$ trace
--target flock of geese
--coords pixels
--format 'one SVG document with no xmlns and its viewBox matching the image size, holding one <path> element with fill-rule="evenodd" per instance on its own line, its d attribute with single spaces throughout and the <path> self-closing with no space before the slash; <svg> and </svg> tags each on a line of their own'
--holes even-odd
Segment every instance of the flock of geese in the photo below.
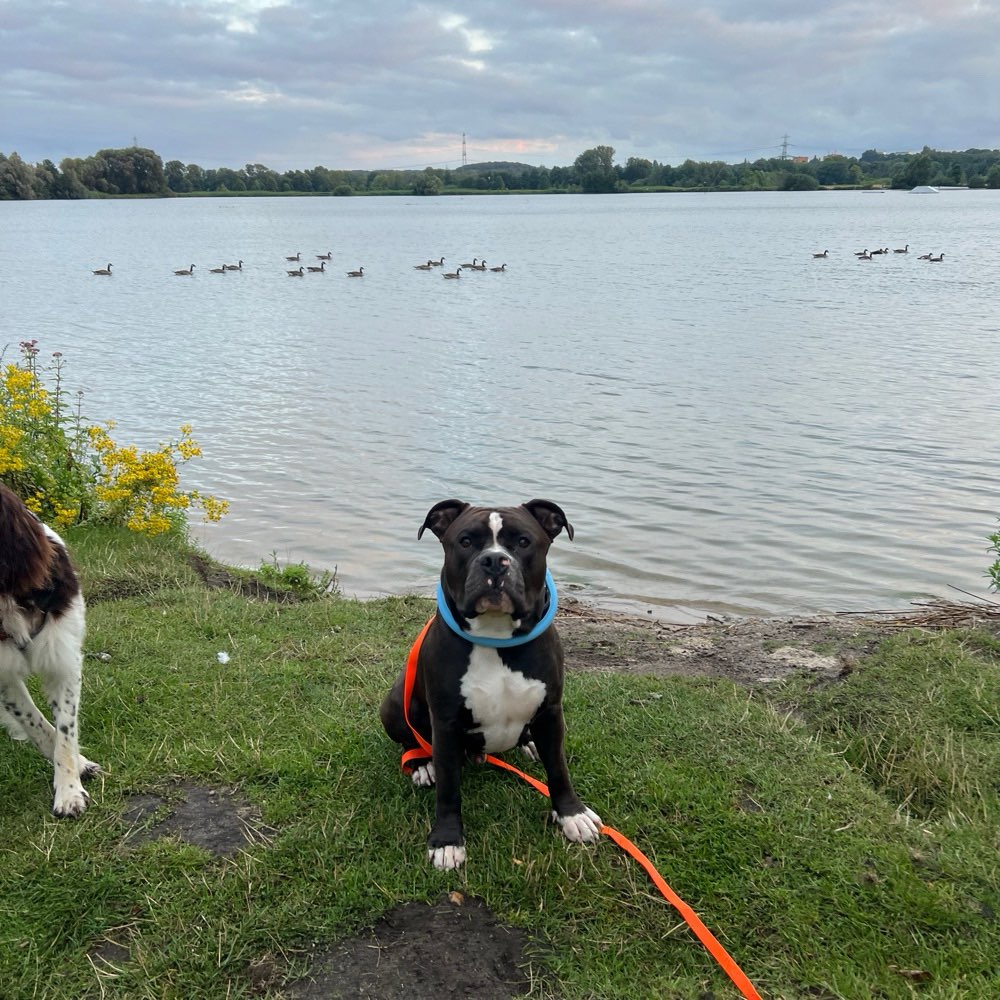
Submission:
<svg viewBox="0 0 1000 1000">
<path fill-rule="evenodd" d="M 896 254 L 909 254 L 909 243 L 902 248 L 897 248 L 890 251 L 888 247 L 871 250 L 865 249 L 861 251 L 855 251 L 853 256 L 860 261 L 870 261 L 881 255 Z M 941 253 L 935 256 L 932 252 L 921 255 L 916 259 L 932 262 L 943 262 L 945 254 Z M 814 259 L 820 259 L 828 257 L 829 251 L 825 250 L 821 252 L 814 252 L 812 255 Z"/>
<path fill-rule="evenodd" d="M 299 263 L 298 268 L 286 268 L 286 275 L 291 278 L 303 277 L 308 273 L 325 273 L 326 266 L 332 259 L 332 251 L 322 254 L 316 254 L 315 259 L 320 263 L 313 265 L 302 263 L 302 255 L 300 251 L 285 257 L 286 263 Z M 458 279 L 463 271 L 484 272 L 488 270 L 495 273 L 505 272 L 507 265 L 487 267 L 487 260 L 474 257 L 471 263 L 464 263 L 451 272 L 441 271 L 442 277 L 446 279 Z M 231 271 L 243 271 L 244 260 L 240 259 L 236 264 L 223 264 L 218 267 L 208 268 L 208 273 L 221 274 Z M 413 265 L 414 269 L 428 271 L 444 266 L 445 259 L 442 255 L 438 260 L 429 259 L 424 263 Z M 193 262 L 188 268 L 173 270 L 175 276 L 193 276 L 196 266 Z M 111 276 L 113 265 L 109 262 L 105 268 L 93 269 L 92 274 L 102 276 Z M 360 265 L 357 269 L 345 272 L 346 276 L 352 278 L 360 278 L 364 276 L 364 267 Z"/>
<path fill-rule="evenodd" d="M 478 272 L 484 272 L 488 270 L 495 273 L 504 273 L 507 267 L 506 263 L 499 266 L 487 267 L 487 260 L 474 257 L 471 263 L 467 262 L 456 267 L 455 271 L 449 272 L 442 272 L 442 277 L 446 279 L 459 279 L 463 270 Z M 443 256 L 436 260 L 430 259 L 423 263 L 414 265 L 412 268 L 423 271 L 430 271 L 437 267 L 443 267 L 445 260 Z"/>
</svg>

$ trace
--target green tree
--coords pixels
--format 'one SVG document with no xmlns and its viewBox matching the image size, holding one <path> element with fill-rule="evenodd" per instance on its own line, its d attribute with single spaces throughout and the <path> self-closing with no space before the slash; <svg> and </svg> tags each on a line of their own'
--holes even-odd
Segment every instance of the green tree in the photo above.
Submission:
<svg viewBox="0 0 1000 1000">
<path fill-rule="evenodd" d="M 844 185 L 852 182 L 851 163 L 846 157 L 839 155 L 828 155 L 816 166 L 816 178 L 821 185 Z"/>
<path fill-rule="evenodd" d="M 248 190 L 275 192 L 279 189 L 280 183 L 279 175 L 271 169 L 261 164 L 247 164 L 244 169 Z"/>
<path fill-rule="evenodd" d="M 153 150 L 139 147 L 101 150 L 91 158 L 93 175 L 99 181 L 103 180 L 106 186 L 104 190 L 110 193 L 137 195 L 162 195 L 168 190 L 161 158 Z"/>
<path fill-rule="evenodd" d="M 929 184 L 934 172 L 934 165 L 927 152 L 923 152 L 909 160 L 894 177 L 893 187 L 908 188 Z"/>
<path fill-rule="evenodd" d="M 33 185 L 35 169 L 25 162 L 15 151 L 8 157 L 0 152 L 0 200 L 26 200 L 35 198 L 35 193 Z"/>
<path fill-rule="evenodd" d="M 423 196 L 436 195 L 440 194 L 443 187 L 443 180 L 429 167 L 417 175 L 413 182 L 412 189 L 414 194 Z"/>
<path fill-rule="evenodd" d="M 194 164 L 188 164 L 186 170 L 186 175 L 191 187 L 192 191 L 200 192 L 208 190 L 206 172 L 200 165 Z"/>
<path fill-rule="evenodd" d="M 623 170 L 622 176 L 625 181 L 629 183 L 648 179 L 651 174 L 654 166 L 650 160 L 636 157 L 629 157 Z"/>
<path fill-rule="evenodd" d="M 789 171 L 784 176 L 780 185 L 780 190 L 791 191 L 818 190 L 819 182 L 812 174 L 802 171 Z"/>
<path fill-rule="evenodd" d="M 985 176 L 985 187 L 995 189 L 1000 188 L 1000 163 L 994 163 L 989 169 Z"/>
<path fill-rule="evenodd" d="M 184 164 L 178 160 L 171 160 L 166 163 L 164 167 L 164 173 L 166 182 L 169 189 L 176 193 L 186 193 L 192 190 L 190 182 L 187 176 Z"/>
<path fill-rule="evenodd" d="M 587 193 L 607 193 L 617 190 L 618 178 L 614 168 L 614 159 L 615 151 L 612 147 L 601 145 L 585 151 L 576 158 L 573 166 L 582 190 Z"/>
</svg>

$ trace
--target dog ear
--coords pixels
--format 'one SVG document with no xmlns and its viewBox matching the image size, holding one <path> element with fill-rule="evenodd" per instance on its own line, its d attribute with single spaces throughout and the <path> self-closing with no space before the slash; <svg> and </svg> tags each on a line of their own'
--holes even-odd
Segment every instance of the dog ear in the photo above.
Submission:
<svg viewBox="0 0 1000 1000">
<path fill-rule="evenodd" d="M 550 539 L 554 540 L 564 527 L 570 540 L 574 538 L 574 530 L 560 507 L 551 501 L 543 499 L 535 499 L 522 504 L 539 523 Z"/>
<path fill-rule="evenodd" d="M 451 524 L 469 507 L 468 503 L 453 498 L 439 502 L 433 506 L 427 514 L 423 524 L 419 530 L 417 535 L 418 541 L 422 536 L 424 530 L 428 528 L 440 539 Z"/>
<path fill-rule="evenodd" d="M 54 557 L 54 548 L 39 520 L 13 491 L 0 483 L 0 591 L 17 596 L 22 596 L 45 587 L 49 581 L 51 565 Z"/>
</svg>

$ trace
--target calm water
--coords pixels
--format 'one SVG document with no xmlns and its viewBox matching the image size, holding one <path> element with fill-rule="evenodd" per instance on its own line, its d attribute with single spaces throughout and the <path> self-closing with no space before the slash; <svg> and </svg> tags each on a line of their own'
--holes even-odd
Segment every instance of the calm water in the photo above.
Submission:
<svg viewBox="0 0 1000 1000">
<path fill-rule="evenodd" d="M 1000 192 L 852 193 L 392 199 L 247 199 L 0 204 L 3 344 L 38 337 L 43 358 L 62 350 L 91 420 L 117 419 L 116 439 L 151 447 L 191 421 L 205 454 L 185 470 L 185 484 L 230 498 L 231 515 L 198 533 L 212 555 L 252 567 L 271 557 L 333 569 L 348 595 L 430 591 L 441 557 L 434 537 L 415 538 L 425 512 L 439 498 L 516 503 L 539 495 L 559 502 L 578 531 L 575 543 L 559 538 L 551 558 L 560 583 L 597 602 L 677 620 L 708 611 L 774 614 L 901 607 L 917 597 L 986 594 L 987 535 L 996 528 L 1000 361 L 996 276 L 1000 271 Z M 444 254 L 446 268 L 484 256 L 507 273 L 466 273 L 456 282 L 411 266 Z M 290 280 L 283 257 L 301 250 L 304 262 L 332 249 L 328 273 Z M 907 245 L 911 252 L 860 263 L 854 250 Z M 241 258 L 243 272 L 213 276 L 207 269 Z M 916 259 L 927 251 L 946 253 L 940 265 Z M 110 260 L 113 278 L 91 276 Z M 194 262 L 194 278 L 172 276 Z M 363 264 L 363 280 L 344 276 Z"/>
</svg>

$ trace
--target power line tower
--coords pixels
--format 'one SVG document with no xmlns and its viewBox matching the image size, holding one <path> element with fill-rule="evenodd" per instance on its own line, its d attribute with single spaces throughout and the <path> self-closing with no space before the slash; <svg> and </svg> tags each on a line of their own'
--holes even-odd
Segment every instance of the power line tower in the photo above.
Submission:
<svg viewBox="0 0 1000 1000">
<path fill-rule="evenodd" d="M 467 154 L 466 139 L 466 135 L 463 131 L 462 138 L 462 166 L 467 166 Z"/>
<path fill-rule="evenodd" d="M 788 134 L 784 134 L 783 137 L 781 157 L 779 158 L 782 160 L 786 160 L 788 157 L 788 142 L 789 138 Z"/>
</svg>

